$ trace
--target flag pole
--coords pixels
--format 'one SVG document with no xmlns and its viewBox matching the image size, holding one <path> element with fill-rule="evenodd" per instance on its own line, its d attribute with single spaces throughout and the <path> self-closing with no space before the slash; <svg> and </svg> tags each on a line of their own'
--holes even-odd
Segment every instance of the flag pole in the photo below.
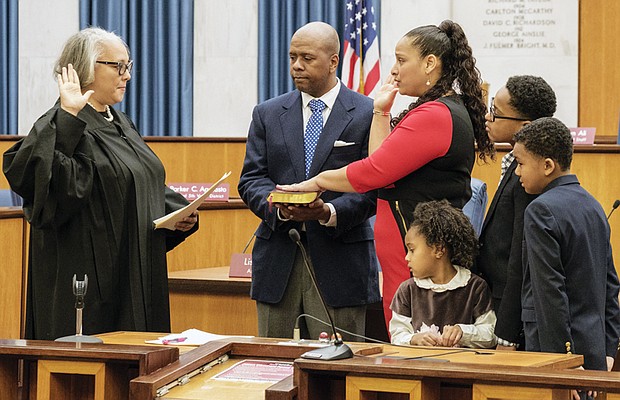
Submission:
<svg viewBox="0 0 620 400">
<path fill-rule="evenodd" d="M 360 58 L 359 56 L 360 64 L 360 80 L 359 85 L 358 92 L 362 94 L 365 94 L 364 83 L 364 68 L 363 63 L 364 59 L 363 50 L 363 29 L 362 25 L 363 21 L 363 17 L 360 21 L 360 32 L 358 44 L 359 46 L 359 50 Z M 363 5 L 362 3 L 362 7 L 363 9 Z"/>
</svg>

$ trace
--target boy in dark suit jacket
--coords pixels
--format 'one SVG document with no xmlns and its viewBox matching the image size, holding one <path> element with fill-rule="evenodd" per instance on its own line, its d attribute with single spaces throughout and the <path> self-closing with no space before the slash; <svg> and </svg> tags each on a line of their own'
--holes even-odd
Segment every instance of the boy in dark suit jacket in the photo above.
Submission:
<svg viewBox="0 0 620 400">
<path fill-rule="evenodd" d="M 499 185 L 487 212 L 480 237 L 480 252 L 473 270 L 485 279 L 492 291 L 493 307 L 497 317 L 495 333 L 498 339 L 497 349 L 514 350 L 519 346 L 522 350 L 524 346 L 521 317 L 522 260 L 521 247 L 523 236 L 523 215 L 525 209 L 535 196 L 526 193 L 514 172 L 517 166 L 512 150 L 501 159 L 502 172 Z M 553 116 L 556 109 L 556 97 L 553 90 L 543 78 L 527 75 L 510 77 L 505 86 L 499 89 L 492 100 L 490 109 L 486 116 L 486 126 L 490 139 L 495 143 L 507 143 L 514 146 L 513 136 L 519 129 L 538 118 Z"/>
<path fill-rule="evenodd" d="M 526 208 L 524 220 L 524 278 L 522 301 L 526 350 L 559 353 L 567 352 L 584 355 L 584 369 L 606 370 L 612 367 L 620 334 L 620 311 L 618 302 L 619 284 L 612 257 L 609 226 L 603 208 L 580 184 L 576 176 L 570 173 L 573 145 L 569 129 L 559 120 L 552 118 L 541 118 L 526 126 L 515 135 L 514 153 L 518 163 L 516 173 L 527 193 L 540 195 Z"/>
</svg>

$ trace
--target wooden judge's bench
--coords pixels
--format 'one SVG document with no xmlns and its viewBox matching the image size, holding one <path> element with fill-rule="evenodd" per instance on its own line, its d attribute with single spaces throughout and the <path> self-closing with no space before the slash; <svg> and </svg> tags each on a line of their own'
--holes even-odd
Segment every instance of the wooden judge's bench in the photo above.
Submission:
<svg viewBox="0 0 620 400">
<path fill-rule="evenodd" d="M 309 348 L 266 339 L 236 339 L 226 342 L 214 342 L 194 349 L 186 347 L 145 346 L 144 340 L 153 334 L 115 333 L 101 335 L 106 345 L 77 345 L 23 340 L 29 227 L 20 208 L 1 208 L 0 213 L 0 252 L 4 259 L 0 271 L 0 307 L 3 311 L 0 330 L 0 348 L 0 399 L 151 399 L 155 398 L 170 399 L 381 399 L 565 399 L 568 388 L 592 388 L 602 390 L 609 399 L 620 400 L 620 374 L 613 372 L 573 371 L 581 362 L 581 356 L 484 351 L 479 353 L 454 349 L 404 349 L 391 346 L 352 345 L 357 356 L 348 360 L 325 362 L 298 358 Z M 256 309 L 249 295 L 250 279 L 227 277 L 231 254 L 241 252 L 260 222 L 237 197 L 236 187 L 245 148 L 245 140 L 148 139 L 149 144 L 165 164 L 168 182 L 206 182 L 220 177 L 224 171 L 231 170 L 231 201 L 224 203 L 209 203 L 200 208 L 200 230 L 168 254 L 172 332 L 193 328 L 224 335 L 256 335 Z M 620 145 L 603 144 L 576 148 L 572 169 L 586 188 L 600 201 L 606 211 L 620 195 L 620 181 L 616 177 L 620 164 Z M 220 381 L 214 376 L 245 358 L 294 362 L 294 375 L 274 383 Z M 500 166 L 497 162 L 475 166 L 473 176 L 486 181 L 491 199 L 497 185 Z M 620 215 L 610 219 L 615 260 L 620 259 L 620 236 L 613 233 L 620 227 Z M 7 148 L 18 138 L 0 138 L 0 151 Z M 4 176 L 0 175 L 0 189 L 9 189 Z M 508 149 L 499 147 L 498 161 Z"/>
<path fill-rule="evenodd" d="M 249 297 L 249 279 L 228 279 L 227 270 L 232 253 L 241 253 L 261 221 L 240 200 L 236 189 L 244 158 L 245 139 L 199 138 L 146 138 L 147 142 L 165 164 L 168 182 L 207 182 L 216 180 L 226 171 L 231 170 L 232 174 L 227 181 L 230 185 L 230 200 L 226 202 L 206 203 L 199 209 L 200 229 L 168 254 L 172 332 L 178 332 L 192 328 L 220 334 L 257 335 L 257 328 L 255 304 Z M 0 338 L 23 338 L 23 329 L 28 249 L 28 226 L 20 209 L 0 207 L 0 252 L 3 256 L 3 266 L 0 270 L 0 287 L 4 288 L 0 301 L 3 317 L 0 321 Z M 620 167 L 620 146 L 613 144 L 616 138 L 605 138 L 595 145 L 575 147 L 572 169 L 582 184 L 602 205 L 607 213 L 616 199 L 620 198 L 620 180 L 616 178 Z M 473 175 L 487 183 L 489 199 L 493 197 L 500 175 L 500 159 L 509 149 L 500 145 L 495 162 L 475 165 Z M 612 248 L 615 260 L 620 260 L 620 235 L 615 234 L 620 228 L 620 214 L 610 218 Z M 0 151 L 4 152 L 20 138 L 0 135 Z M 7 179 L 0 173 L 0 189 L 9 189 Z"/>
<path fill-rule="evenodd" d="M 162 334 L 131 332 L 115 332 L 99 335 L 105 344 L 83 344 L 17 340 L 0 340 L 0 398 L 20 400 L 92 399 L 96 400 L 209 399 L 245 400 L 326 399 L 440 399 L 465 400 L 569 399 L 569 389 L 595 389 L 603 392 L 600 396 L 612 400 L 620 400 L 620 373 L 576 370 L 583 360 L 580 355 L 462 349 L 458 348 L 402 347 L 364 343 L 349 343 L 355 355 L 348 360 L 324 361 L 299 358 L 301 354 L 315 347 L 316 343 L 307 341 L 299 343 L 283 339 L 237 338 L 211 342 L 198 347 L 146 345 L 144 340 L 156 338 Z M 231 375 L 240 363 L 263 361 L 270 366 L 251 375 Z M 269 376 L 274 366 L 281 370 L 283 365 L 289 371 L 274 378 Z"/>
</svg>

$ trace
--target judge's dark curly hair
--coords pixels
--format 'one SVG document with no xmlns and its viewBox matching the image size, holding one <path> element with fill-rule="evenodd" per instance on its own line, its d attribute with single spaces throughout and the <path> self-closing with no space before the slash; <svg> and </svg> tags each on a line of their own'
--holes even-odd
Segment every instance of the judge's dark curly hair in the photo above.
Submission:
<svg viewBox="0 0 620 400">
<path fill-rule="evenodd" d="M 529 75 L 522 75 L 518 76 L 513 76 L 509 78 L 506 84 L 506 88 L 510 95 L 509 105 L 515 109 L 521 117 L 526 118 L 532 121 L 539 118 L 546 117 L 552 117 L 556 110 L 557 105 L 556 96 L 552 88 L 543 78 Z"/>
<path fill-rule="evenodd" d="M 514 138 L 515 142 L 523 145 L 527 151 L 537 156 L 544 158 L 549 158 L 557 162 L 563 172 L 569 170 L 572 162 L 573 148 L 573 143 L 571 134 L 569 128 L 556 118 L 545 117 L 536 120 L 526 125 L 516 133 Z"/>
<path fill-rule="evenodd" d="M 425 237 L 428 246 L 436 246 L 445 249 L 452 263 L 468 269 L 472 267 L 475 258 L 478 250 L 478 243 L 475 231 L 468 217 L 464 215 L 460 209 L 455 208 L 446 200 L 419 203 L 414 210 L 414 221 L 411 225 L 411 228 L 415 228 L 417 232 Z"/>
<path fill-rule="evenodd" d="M 392 129 L 411 110 L 429 101 L 433 101 L 453 91 L 459 93 L 471 119 L 478 151 L 478 157 L 485 162 L 487 157 L 494 158 L 495 149 L 485 129 L 485 116 L 487 109 L 483 99 L 483 95 L 481 86 L 482 80 L 466 36 L 460 25 L 450 20 L 445 20 L 439 26 L 429 25 L 416 28 L 407 33 L 405 37 L 411 39 L 412 46 L 418 49 L 422 58 L 431 54 L 435 55 L 441 62 L 442 68 L 442 75 L 435 85 L 431 88 L 391 121 Z"/>
</svg>

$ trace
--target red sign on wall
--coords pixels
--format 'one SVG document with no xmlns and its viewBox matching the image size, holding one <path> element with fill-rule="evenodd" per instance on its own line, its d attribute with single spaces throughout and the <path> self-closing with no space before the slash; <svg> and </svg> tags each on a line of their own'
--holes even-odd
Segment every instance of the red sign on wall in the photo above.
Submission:
<svg viewBox="0 0 620 400">
<path fill-rule="evenodd" d="M 230 267 L 229 272 L 229 277 L 247 278 L 251 278 L 252 262 L 252 254 L 242 253 L 233 253 L 231 257 Z"/>
<path fill-rule="evenodd" d="M 168 186 L 174 191 L 184 196 L 188 201 L 192 202 L 211 187 L 212 183 L 169 183 Z M 229 197 L 230 185 L 227 183 L 222 183 L 209 195 L 205 201 L 228 201 Z"/>
<path fill-rule="evenodd" d="M 592 127 L 578 127 L 574 128 L 570 128 L 570 130 L 574 145 L 590 145 L 594 143 L 596 128 Z"/>
</svg>

